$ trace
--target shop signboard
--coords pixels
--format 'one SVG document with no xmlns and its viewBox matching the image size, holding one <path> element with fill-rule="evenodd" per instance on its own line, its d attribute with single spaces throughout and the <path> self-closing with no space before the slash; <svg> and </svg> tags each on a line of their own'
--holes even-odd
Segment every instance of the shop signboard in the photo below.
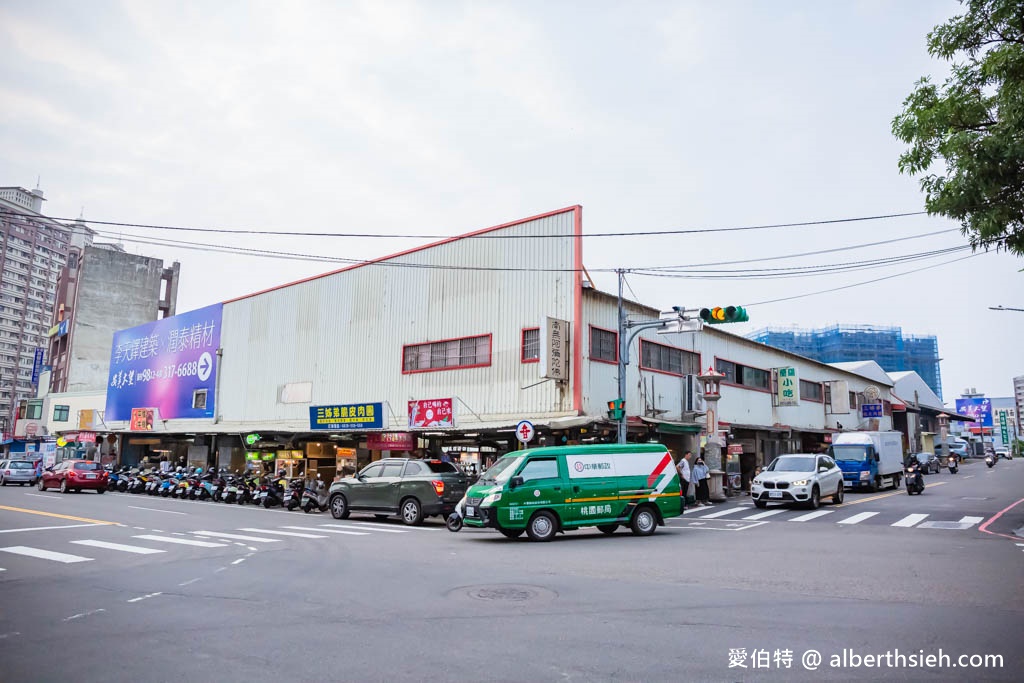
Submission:
<svg viewBox="0 0 1024 683">
<path fill-rule="evenodd" d="M 96 433 L 87 431 L 82 431 L 77 434 L 76 442 L 85 443 L 96 443 Z"/>
<path fill-rule="evenodd" d="M 782 406 L 795 406 L 799 405 L 799 396 L 798 392 L 799 382 L 796 367 L 781 367 L 777 369 L 777 405 Z"/>
<path fill-rule="evenodd" d="M 440 398 L 442 399 L 413 400 L 408 402 L 409 428 L 433 428 L 454 427 L 456 418 L 454 402 L 454 398 Z"/>
<path fill-rule="evenodd" d="M 260 460 L 260 452 L 255 452 L 249 451 L 245 453 L 245 459 L 248 461 L 256 461 Z"/>
<path fill-rule="evenodd" d="M 130 415 L 130 431 L 152 431 L 154 422 L 154 409 L 150 408 L 132 408 Z"/>
<path fill-rule="evenodd" d="M 540 339 L 542 347 L 539 354 L 540 366 L 540 377 L 561 381 L 569 380 L 569 367 L 570 353 L 569 349 L 570 329 L 569 321 L 554 318 L 546 316 L 540 331 Z"/>
<path fill-rule="evenodd" d="M 380 433 L 372 433 L 367 435 L 367 449 L 372 450 L 410 451 L 416 449 L 416 438 L 414 434 L 407 432 L 384 432 Z"/>
<path fill-rule="evenodd" d="M 81 430 L 85 430 L 92 431 L 96 429 L 96 411 L 92 409 L 83 409 L 79 411 L 79 421 L 78 428 Z"/>
<path fill-rule="evenodd" d="M 384 425 L 385 404 L 381 402 L 373 403 L 345 404 L 317 406 L 309 406 L 309 418 L 311 430 L 339 431 L 373 429 L 382 429 Z"/>
<path fill-rule="evenodd" d="M 129 420 L 133 406 L 144 405 L 158 407 L 161 419 L 212 418 L 215 413 L 215 391 L 217 352 L 220 345 L 222 304 L 207 307 L 116 332 L 113 338 L 109 377 L 107 385 L 105 421 Z M 196 391 L 206 390 L 205 402 L 194 400 Z"/>
<path fill-rule="evenodd" d="M 879 418 L 883 417 L 884 411 L 884 405 L 881 403 L 864 403 L 860 405 L 861 413 L 861 417 L 866 419 L 869 418 Z"/>
</svg>

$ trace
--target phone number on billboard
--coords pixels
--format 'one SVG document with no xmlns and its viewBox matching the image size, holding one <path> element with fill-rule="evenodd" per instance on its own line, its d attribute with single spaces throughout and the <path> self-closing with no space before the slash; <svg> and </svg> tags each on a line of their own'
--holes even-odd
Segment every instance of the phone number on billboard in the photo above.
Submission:
<svg viewBox="0 0 1024 683">
<path fill-rule="evenodd" d="M 173 377 L 182 377 L 195 376 L 199 374 L 198 361 L 188 363 L 168 365 L 155 370 L 147 368 L 139 371 L 136 375 L 136 380 L 143 381 L 150 381 L 156 379 L 165 379 Z"/>
</svg>

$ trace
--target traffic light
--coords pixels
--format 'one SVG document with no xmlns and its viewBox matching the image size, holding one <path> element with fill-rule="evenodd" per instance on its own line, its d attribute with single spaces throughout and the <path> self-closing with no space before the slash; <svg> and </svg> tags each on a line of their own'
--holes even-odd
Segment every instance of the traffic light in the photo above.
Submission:
<svg viewBox="0 0 1024 683">
<path fill-rule="evenodd" d="M 728 306 L 726 307 L 702 308 L 699 314 L 700 318 L 707 324 L 719 324 L 741 322 L 748 322 L 749 318 L 744 308 L 739 306 Z"/>
<path fill-rule="evenodd" d="M 611 420 L 618 421 L 624 417 L 625 413 L 625 404 L 624 399 L 618 398 L 607 402 L 608 411 L 607 412 L 608 416 Z"/>
</svg>

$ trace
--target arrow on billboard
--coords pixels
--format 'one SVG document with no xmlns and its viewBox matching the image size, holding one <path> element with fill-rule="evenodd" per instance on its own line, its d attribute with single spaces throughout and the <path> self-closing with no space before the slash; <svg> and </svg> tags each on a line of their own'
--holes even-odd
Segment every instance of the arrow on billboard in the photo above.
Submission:
<svg viewBox="0 0 1024 683">
<path fill-rule="evenodd" d="M 212 358 L 208 352 L 204 352 L 201 356 L 198 362 L 198 376 L 200 380 L 204 382 L 209 379 L 212 369 Z"/>
</svg>

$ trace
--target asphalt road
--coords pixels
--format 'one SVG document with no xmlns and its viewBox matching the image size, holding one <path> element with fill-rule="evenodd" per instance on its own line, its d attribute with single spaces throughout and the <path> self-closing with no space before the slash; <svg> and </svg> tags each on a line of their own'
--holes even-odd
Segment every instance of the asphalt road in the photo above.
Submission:
<svg viewBox="0 0 1024 683">
<path fill-rule="evenodd" d="M 785 507 L 757 510 L 743 497 L 715 507 L 692 509 L 650 538 L 636 538 L 624 530 L 608 538 L 596 530 L 573 531 L 547 544 L 510 541 L 491 531 L 447 532 L 436 519 L 417 529 L 364 517 L 341 521 L 315 514 L 117 494 L 62 494 L 17 487 L 0 489 L 0 673 L 2 681 L 423 681 L 561 681 L 1020 680 L 1024 656 L 1019 646 L 1024 614 L 1024 541 L 1012 533 L 1024 520 L 1024 483 L 1024 460 L 1014 460 L 990 469 L 974 461 L 957 474 L 928 475 L 925 494 L 911 497 L 900 491 L 848 495 L 843 506 L 823 505 L 818 514 Z M 1003 660 L 982 668 L 952 667 L 961 655 L 999 655 Z M 895 654 L 948 656 L 929 667 Z M 881 666 L 852 665 L 864 655 L 883 655 Z"/>
</svg>

